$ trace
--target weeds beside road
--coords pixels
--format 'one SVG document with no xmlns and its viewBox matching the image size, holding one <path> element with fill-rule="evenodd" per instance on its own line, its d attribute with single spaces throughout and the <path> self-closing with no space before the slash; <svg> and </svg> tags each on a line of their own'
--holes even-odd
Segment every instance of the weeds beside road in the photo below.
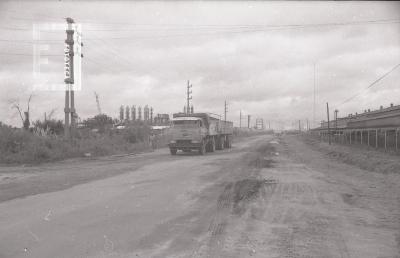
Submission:
<svg viewBox="0 0 400 258">
<path fill-rule="evenodd" d="M 347 164 L 354 165 L 358 167 L 366 170 L 371 171 L 382 173 L 400 173 L 400 158 L 398 154 L 391 152 L 386 152 L 378 151 L 373 148 L 368 149 L 364 146 L 350 145 L 344 145 L 332 143 L 331 145 L 316 138 L 309 135 L 302 135 L 299 136 L 302 141 L 314 149 L 322 153 L 328 157 L 339 161 Z"/>
<path fill-rule="evenodd" d="M 72 138 L 66 139 L 63 135 L 49 134 L 39 132 L 13 128 L 0 124 L 0 164 L 18 165 L 21 164 L 36 164 L 80 157 L 93 157 L 106 156 L 120 154 L 128 154 L 146 152 L 150 151 L 155 148 L 162 148 L 167 146 L 170 138 L 168 132 L 156 136 L 151 144 L 149 141 L 150 131 L 150 127 L 146 125 L 131 126 L 121 130 L 109 130 L 99 133 L 92 132 L 90 129 L 76 129 Z M 263 132 L 249 131 L 237 131 L 233 134 L 236 141 L 251 136 L 260 134 Z"/>
<path fill-rule="evenodd" d="M 131 128 L 118 132 L 111 131 L 106 133 L 94 133 L 89 130 L 77 130 L 72 139 L 66 139 L 62 136 L 54 135 L 40 135 L 36 133 L 21 129 L 16 129 L 6 126 L 0 126 L 0 163 L 7 164 L 32 164 L 66 159 L 71 158 L 89 156 L 104 156 L 116 154 L 136 153 L 146 151 L 150 149 L 148 141 L 149 130 L 145 128 Z"/>
</svg>

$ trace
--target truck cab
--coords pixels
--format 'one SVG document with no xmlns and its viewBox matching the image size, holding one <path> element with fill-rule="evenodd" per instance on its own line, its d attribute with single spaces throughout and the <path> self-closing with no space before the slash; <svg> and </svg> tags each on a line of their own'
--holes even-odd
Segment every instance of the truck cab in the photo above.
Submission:
<svg viewBox="0 0 400 258">
<path fill-rule="evenodd" d="M 203 119 L 198 117 L 176 117 L 178 118 L 173 118 L 172 123 L 173 125 L 171 129 L 171 133 L 172 139 L 169 144 L 170 149 L 172 154 L 176 153 L 177 150 L 187 151 L 191 151 L 193 149 L 199 149 L 201 146 L 203 138 L 207 135 L 207 129 Z"/>
</svg>

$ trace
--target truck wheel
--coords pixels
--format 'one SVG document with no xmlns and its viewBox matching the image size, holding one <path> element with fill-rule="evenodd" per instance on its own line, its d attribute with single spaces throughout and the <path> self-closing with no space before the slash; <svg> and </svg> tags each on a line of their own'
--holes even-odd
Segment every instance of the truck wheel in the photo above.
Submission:
<svg viewBox="0 0 400 258">
<path fill-rule="evenodd" d="M 218 137 L 216 143 L 216 150 L 222 150 L 223 148 L 223 137 Z"/>
<path fill-rule="evenodd" d="M 173 148 L 170 148 L 170 151 L 171 155 L 176 155 L 177 153 L 177 149 Z"/>
<path fill-rule="evenodd" d="M 226 144 L 225 144 L 227 148 L 231 148 L 232 146 L 231 139 L 232 138 L 228 137 L 226 139 Z"/>
<path fill-rule="evenodd" d="M 202 155 L 204 155 L 206 152 L 206 145 L 203 143 L 199 149 L 199 153 Z"/>
<path fill-rule="evenodd" d="M 215 152 L 216 148 L 216 144 L 215 140 L 212 140 L 210 146 L 210 152 Z"/>
</svg>

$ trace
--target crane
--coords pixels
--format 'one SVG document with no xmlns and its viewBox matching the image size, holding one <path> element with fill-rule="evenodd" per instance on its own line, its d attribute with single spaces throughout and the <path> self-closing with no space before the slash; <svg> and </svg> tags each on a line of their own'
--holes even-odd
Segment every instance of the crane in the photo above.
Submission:
<svg viewBox="0 0 400 258">
<path fill-rule="evenodd" d="M 102 114 L 100 105 L 99 98 L 98 94 L 95 92 L 94 92 L 96 100 L 98 112 L 98 114 Z"/>
</svg>

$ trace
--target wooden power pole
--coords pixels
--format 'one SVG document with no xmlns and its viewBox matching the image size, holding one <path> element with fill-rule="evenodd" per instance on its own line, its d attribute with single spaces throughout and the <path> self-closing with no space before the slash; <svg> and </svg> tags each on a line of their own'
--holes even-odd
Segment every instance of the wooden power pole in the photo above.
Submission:
<svg viewBox="0 0 400 258">
<path fill-rule="evenodd" d="M 241 128 L 242 118 L 242 113 L 240 109 L 240 115 L 239 128 Z"/>
<path fill-rule="evenodd" d="M 192 98 L 191 93 L 192 95 L 192 91 L 189 89 L 193 87 L 192 86 L 189 81 L 188 79 L 187 84 L 187 100 L 186 113 L 189 114 L 191 109 L 190 108 L 190 101 Z"/>
<path fill-rule="evenodd" d="M 224 121 L 226 121 L 227 113 L 227 103 L 225 99 L 224 110 Z"/>
<path fill-rule="evenodd" d="M 327 112 L 328 128 L 328 133 L 329 145 L 331 145 L 331 140 L 330 125 L 329 112 L 329 108 L 328 101 L 326 104 L 327 108 Z"/>
</svg>

